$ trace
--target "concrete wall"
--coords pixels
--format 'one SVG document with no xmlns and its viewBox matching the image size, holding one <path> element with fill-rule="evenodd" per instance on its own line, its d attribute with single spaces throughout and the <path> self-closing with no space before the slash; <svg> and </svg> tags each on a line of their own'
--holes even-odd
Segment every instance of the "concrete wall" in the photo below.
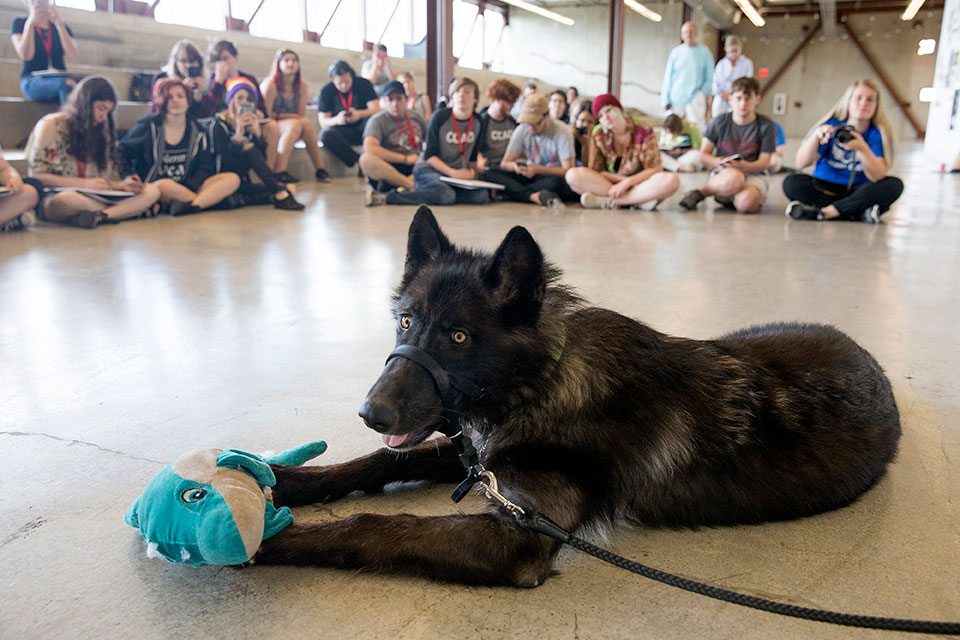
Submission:
<svg viewBox="0 0 960 640">
<path fill-rule="evenodd" d="M 760 112 L 771 115 L 773 93 L 787 93 L 787 109 L 784 115 L 776 117 L 790 137 L 803 135 L 840 97 L 851 81 L 862 78 L 879 79 L 840 25 L 832 37 L 820 33 L 812 40 L 761 102 Z M 915 22 L 918 26 L 900 20 L 898 13 L 859 14 L 848 17 L 848 24 L 905 101 L 914 117 L 923 128 L 927 120 L 928 104 L 918 102 L 919 89 L 932 85 L 936 55 L 916 56 L 918 41 L 925 38 L 939 38 L 941 11 L 920 11 Z M 788 18 L 769 18 L 763 29 L 754 28 L 746 19 L 729 31 L 745 38 L 744 53 L 753 60 L 756 69 L 768 67 L 772 76 L 799 44 L 810 28 L 818 24 L 811 15 Z M 891 95 L 884 90 L 880 99 L 898 137 L 904 140 L 916 139 L 916 133 L 895 103 Z"/>
</svg>

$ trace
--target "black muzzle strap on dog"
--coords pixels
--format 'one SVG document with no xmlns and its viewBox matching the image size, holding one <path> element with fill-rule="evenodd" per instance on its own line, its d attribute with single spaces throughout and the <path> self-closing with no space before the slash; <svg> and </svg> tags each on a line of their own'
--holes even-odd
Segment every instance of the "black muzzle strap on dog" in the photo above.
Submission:
<svg viewBox="0 0 960 640">
<path fill-rule="evenodd" d="M 423 368 L 431 377 L 443 403 L 446 422 L 441 431 L 451 439 L 458 453 L 459 460 L 467 472 L 467 478 L 457 486 L 451 497 L 454 502 L 460 502 L 480 478 L 485 469 L 479 462 L 478 454 L 470 439 L 463 434 L 458 412 L 455 410 L 453 388 L 475 401 L 485 393 L 482 388 L 464 377 L 444 369 L 424 350 L 410 345 L 402 345 L 395 348 L 389 355 L 386 362 L 396 357 L 408 359 Z"/>
</svg>

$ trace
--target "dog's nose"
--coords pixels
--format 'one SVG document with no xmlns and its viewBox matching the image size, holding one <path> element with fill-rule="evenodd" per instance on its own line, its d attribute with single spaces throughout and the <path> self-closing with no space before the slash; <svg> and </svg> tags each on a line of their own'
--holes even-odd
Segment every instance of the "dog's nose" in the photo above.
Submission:
<svg viewBox="0 0 960 640">
<path fill-rule="evenodd" d="M 397 420 L 396 413 L 382 404 L 377 403 L 373 403 L 368 400 L 363 403 L 358 413 L 368 427 L 380 433 L 385 433 L 396 424 Z"/>
</svg>

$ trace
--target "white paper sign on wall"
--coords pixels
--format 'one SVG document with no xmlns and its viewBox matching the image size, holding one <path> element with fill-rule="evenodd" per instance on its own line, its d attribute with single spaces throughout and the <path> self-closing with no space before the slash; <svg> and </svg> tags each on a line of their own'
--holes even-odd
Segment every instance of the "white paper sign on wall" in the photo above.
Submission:
<svg viewBox="0 0 960 640">
<path fill-rule="evenodd" d="M 782 115 L 786 113 L 787 97 L 786 93 L 777 93 L 773 95 L 772 109 L 773 115 Z"/>
</svg>

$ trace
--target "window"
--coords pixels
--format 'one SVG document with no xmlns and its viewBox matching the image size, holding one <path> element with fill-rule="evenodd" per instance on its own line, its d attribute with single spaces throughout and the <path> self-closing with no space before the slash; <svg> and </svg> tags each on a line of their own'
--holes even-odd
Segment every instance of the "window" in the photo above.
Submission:
<svg viewBox="0 0 960 640">
<path fill-rule="evenodd" d="M 321 38 L 321 46 L 357 51 L 362 50 L 363 35 L 362 30 L 362 24 L 359 15 L 360 3 L 346 2 L 333 14 L 339 3 L 337 0 L 312 0 L 308 2 L 307 15 L 307 29 L 317 33 L 323 32 L 326 25 L 330 22 Z"/>
<path fill-rule="evenodd" d="M 920 56 L 933 54 L 935 50 L 936 44 L 935 39 L 923 39 L 919 41 L 917 53 Z"/>
<path fill-rule="evenodd" d="M 155 19 L 159 22 L 184 25 L 213 30 L 225 30 L 225 18 L 227 11 L 226 2 L 222 0 L 206 0 L 202 2 L 195 0 L 164 0 L 157 5 L 155 12 Z"/>
<path fill-rule="evenodd" d="M 73 8 L 92 11 L 95 10 L 95 0 L 59 0 L 55 3 L 57 7 Z"/>
</svg>

